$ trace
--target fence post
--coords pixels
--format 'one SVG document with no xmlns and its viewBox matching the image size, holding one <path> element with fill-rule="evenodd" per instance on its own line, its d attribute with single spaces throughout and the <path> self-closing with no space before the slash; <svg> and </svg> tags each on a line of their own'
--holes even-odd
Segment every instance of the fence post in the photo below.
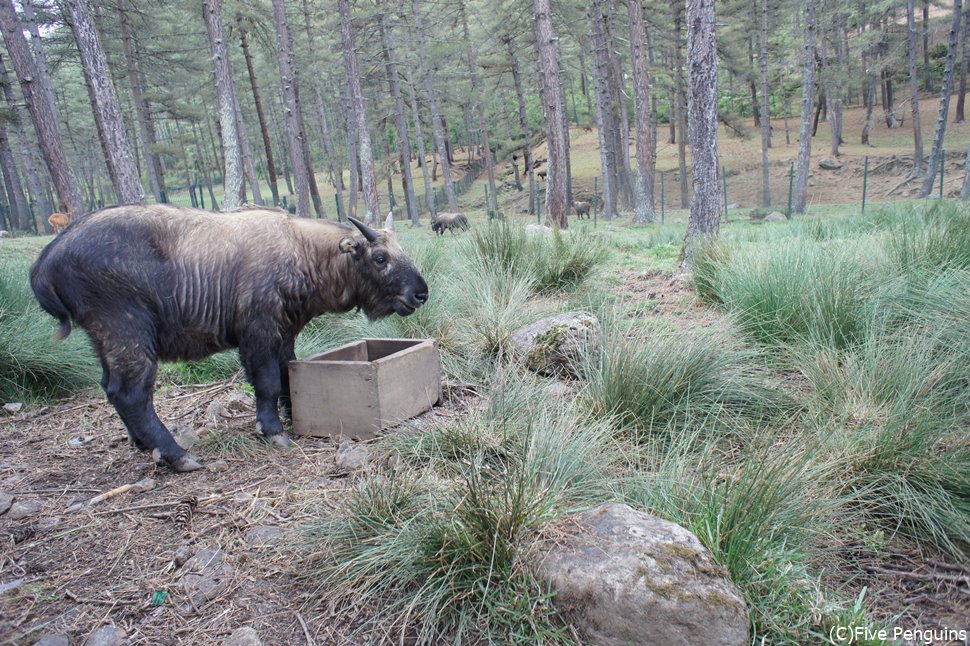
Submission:
<svg viewBox="0 0 970 646">
<path fill-rule="evenodd" d="M 866 155 L 864 159 L 864 171 L 863 190 L 861 211 L 864 215 L 866 205 L 867 191 L 868 166 L 869 162 L 868 155 Z"/>
<path fill-rule="evenodd" d="M 486 213 L 490 221 L 492 218 L 492 213 L 491 206 L 489 198 L 489 191 L 487 183 L 482 187 L 484 188 L 485 200 Z"/>
<path fill-rule="evenodd" d="M 661 171 L 660 175 L 661 181 L 661 224 L 664 224 L 665 216 L 665 172 Z"/>
<path fill-rule="evenodd" d="M 537 209 L 537 222 L 540 226 L 542 222 L 541 213 L 542 208 L 541 193 L 541 183 L 537 183 L 536 189 Z"/>
<path fill-rule="evenodd" d="M 594 176 L 594 184 L 593 207 L 593 211 L 594 229 L 597 225 L 598 221 L 598 176 Z"/>
<path fill-rule="evenodd" d="M 206 209 L 202 187 L 201 183 L 197 179 L 195 185 L 199 187 L 199 194 L 200 208 L 204 210 Z"/>
<path fill-rule="evenodd" d="M 338 221 L 343 221 L 343 215 L 341 205 L 340 193 L 335 193 L 334 196 Z"/>
<path fill-rule="evenodd" d="M 792 215 L 792 200 L 793 190 L 794 168 L 794 163 L 793 160 L 790 164 L 789 183 L 787 214 L 788 219 L 791 219 Z"/>
<path fill-rule="evenodd" d="M 940 165 L 940 175 L 939 196 L 940 200 L 944 198 L 944 180 L 945 158 L 945 149 L 941 150 Z"/>
<path fill-rule="evenodd" d="M 433 201 L 432 218 L 437 217 L 438 200 L 437 187 L 433 191 Z"/>
<path fill-rule="evenodd" d="M 724 216 L 725 222 L 728 222 L 728 196 L 727 185 L 726 166 L 722 166 L 723 197 L 724 201 Z"/>
</svg>

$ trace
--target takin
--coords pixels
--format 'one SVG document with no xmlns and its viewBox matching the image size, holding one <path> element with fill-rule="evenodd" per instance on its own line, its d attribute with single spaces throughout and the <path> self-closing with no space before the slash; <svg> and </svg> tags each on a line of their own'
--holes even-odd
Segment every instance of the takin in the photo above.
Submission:
<svg viewBox="0 0 970 646">
<path fill-rule="evenodd" d="M 70 223 L 69 216 L 64 213 L 56 212 L 50 215 L 48 219 L 48 224 L 52 227 L 55 236 L 59 235 L 61 231 L 67 227 Z"/>
<path fill-rule="evenodd" d="M 590 218 L 590 203 L 586 202 L 574 202 L 574 208 L 577 215 L 577 219 L 581 219 L 585 216 L 586 220 Z"/>
<path fill-rule="evenodd" d="M 83 215 L 43 250 L 30 272 L 31 287 L 42 308 L 60 322 L 57 338 L 67 337 L 73 324 L 87 331 L 102 367 L 102 389 L 124 423 L 132 444 L 179 472 L 201 469 L 200 461 L 180 447 L 157 416 L 151 400 L 159 360 L 194 360 L 235 347 L 255 393 L 257 427 L 271 444 L 289 446 L 279 414 L 290 415 L 289 362 L 295 359 L 294 345 L 297 335 L 312 318 L 324 313 L 362 310 L 371 320 L 394 314 L 409 316 L 428 300 L 428 285 L 390 231 L 375 230 L 350 217 L 357 230 L 341 224 L 293 218 L 275 210 L 246 209 L 227 215 L 161 205 L 126 205 L 107 208 Z"/>
<path fill-rule="evenodd" d="M 441 213 L 433 220 L 431 226 L 432 230 L 439 235 L 443 235 L 446 230 L 450 230 L 453 235 L 456 229 L 467 230 L 471 227 L 465 215 L 461 213 Z"/>
</svg>

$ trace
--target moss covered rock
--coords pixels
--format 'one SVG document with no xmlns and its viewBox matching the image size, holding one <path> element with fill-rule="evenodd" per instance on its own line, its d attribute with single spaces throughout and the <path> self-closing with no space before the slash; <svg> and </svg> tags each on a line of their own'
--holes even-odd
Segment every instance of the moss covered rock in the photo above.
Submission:
<svg viewBox="0 0 970 646">
<path fill-rule="evenodd" d="M 598 348 L 600 343 L 600 324 L 597 318 L 585 312 L 574 311 L 553 316 L 538 321 L 514 332 L 510 338 L 510 345 L 513 353 L 520 357 L 528 368 L 540 374 L 551 376 L 575 376 L 584 357 Z"/>
</svg>

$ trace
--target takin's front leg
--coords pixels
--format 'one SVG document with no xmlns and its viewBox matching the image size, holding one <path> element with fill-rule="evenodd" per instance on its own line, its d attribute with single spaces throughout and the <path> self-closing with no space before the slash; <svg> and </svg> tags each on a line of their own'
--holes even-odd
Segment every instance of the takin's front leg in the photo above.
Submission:
<svg viewBox="0 0 970 646">
<path fill-rule="evenodd" d="M 151 450 L 154 460 L 168 464 L 175 472 L 189 472 L 203 468 L 197 459 L 177 444 L 169 431 L 157 416 L 153 406 L 152 396 L 157 364 L 149 358 L 142 355 L 127 355 L 103 360 L 103 374 L 102 385 L 109 401 L 115 408 L 125 425 L 130 438 L 138 449 Z"/>
<path fill-rule="evenodd" d="M 282 391 L 282 378 L 279 358 L 281 353 L 263 344 L 245 344 L 240 346 L 239 354 L 249 382 L 255 388 L 257 429 L 261 431 L 267 441 L 277 446 L 288 447 L 292 444 L 284 433 L 278 410 L 278 406 Z"/>
<path fill-rule="evenodd" d="M 293 340 L 288 342 L 284 342 L 284 346 L 280 353 L 278 362 L 280 373 L 281 391 L 279 399 L 279 411 L 282 418 L 288 420 L 292 420 L 292 407 L 289 374 L 289 362 L 296 359 Z"/>
</svg>

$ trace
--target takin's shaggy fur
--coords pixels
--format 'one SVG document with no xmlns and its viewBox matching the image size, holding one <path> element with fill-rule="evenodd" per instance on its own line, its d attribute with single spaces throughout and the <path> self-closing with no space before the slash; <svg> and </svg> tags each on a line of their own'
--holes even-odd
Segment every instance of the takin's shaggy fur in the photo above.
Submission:
<svg viewBox="0 0 970 646">
<path fill-rule="evenodd" d="M 450 230 L 454 235 L 456 228 L 464 231 L 471 228 L 465 215 L 461 213 L 440 213 L 432 222 L 431 229 L 439 235 L 443 235 L 446 230 Z"/>
</svg>

